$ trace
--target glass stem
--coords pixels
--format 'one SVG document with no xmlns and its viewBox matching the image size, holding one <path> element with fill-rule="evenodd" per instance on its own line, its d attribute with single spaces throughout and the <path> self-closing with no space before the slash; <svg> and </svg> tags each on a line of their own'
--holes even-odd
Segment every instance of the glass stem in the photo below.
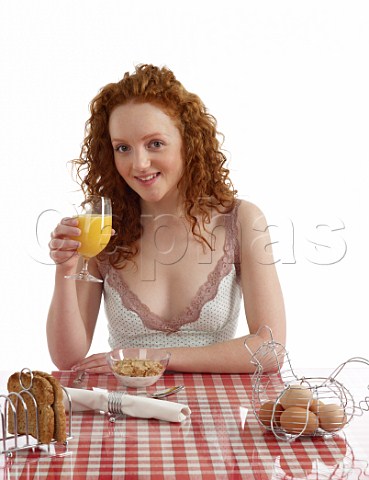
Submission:
<svg viewBox="0 0 369 480">
<path fill-rule="evenodd" d="M 88 268 L 88 263 L 89 259 L 84 257 L 83 258 L 83 263 L 81 273 L 83 276 L 87 276 L 89 275 Z"/>
</svg>

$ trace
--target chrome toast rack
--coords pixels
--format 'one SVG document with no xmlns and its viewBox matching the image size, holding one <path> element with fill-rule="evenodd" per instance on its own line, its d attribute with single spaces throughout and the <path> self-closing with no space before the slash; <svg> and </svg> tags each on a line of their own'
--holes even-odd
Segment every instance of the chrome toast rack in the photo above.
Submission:
<svg viewBox="0 0 369 480">
<path fill-rule="evenodd" d="M 17 452 L 38 447 L 45 447 L 45 444 L 40 442 L 40 435 L 39 414 L 35 397 L 31 392 L 33 377 L 32 371 L 27 368 L 23 368 L 19 374 L 19 382 L 22 389 L 20 392 L 10 392 L 6 395 L 0 393 L 0 461 L 2 453 L 6 457 L 10 458 Z M 34 406 L 36 421 L 36 438 L 32 437 L 29 432 L 29 408 L 24 398 L 29 398 L 33 409 Z M 72 436 L 72 411 L 71 398 L 66 389 L 62 386 L 63 391 L 67 398 L 69 403 L 69 426 L 65 447 Z M 25 434 L 18 434 L 18 411 L 24 412 Z M 12 417 L 15 434 L 8 433 L 8 423 L 10 414 Z M 29 385 L 25 385 L 22 376 L 27 373 L 30 377 Z M 50 451 L 50 445 L 57 442 L 51 442 L 51 444 L 46 444 L 46 448 Z"/>
</svg>

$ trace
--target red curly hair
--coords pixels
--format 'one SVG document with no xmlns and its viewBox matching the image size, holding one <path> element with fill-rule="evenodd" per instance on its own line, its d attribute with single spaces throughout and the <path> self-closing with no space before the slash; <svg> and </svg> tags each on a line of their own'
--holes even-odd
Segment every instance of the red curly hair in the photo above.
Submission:
<svg viewBox="0 0 369 480">
<path fill-rule="evenodd" d="M 211 247 L 201 234 L 201 230 L 210 220 L 211 207 L 218 211 L 229 212 L 234 206 L 236 193 L 229 178 L 229 171 L 225 166 L 226 158 L 220 149 L 215 118 L 207 112 L 206 108 L 198 96 L 187 91 L 168 68 L 144 64 L 136 66 L 134 73 L 126 72 L 122 80 L 106 85 L 91 102 L 90 107 L 91 116 L 86 123 L 85 136 L 79 159 L 73 161 L 85 196 L 93 194 L 109 197 L 112 201 L 113 209 L 113 227 L 116 232 L 103 253 L 109 257 L 109 262 L 117 268 L 122 268 L 128 260 L 132 260 L 138 251 L 138 241 L 142 234 L 140 199 L 137 193 L 129 187 L 116 170 L 113 151 L 108 126 L 110 114 L 115 107 L 130 102 L 150 103 L 162 109 L 175 123 L 181 135 L 183 144 L 184 171 L 178 185 L 179 192 L 183 199 L 185 216 L 191 227 L 192 233 L 201 241 Z"/>
</svg>

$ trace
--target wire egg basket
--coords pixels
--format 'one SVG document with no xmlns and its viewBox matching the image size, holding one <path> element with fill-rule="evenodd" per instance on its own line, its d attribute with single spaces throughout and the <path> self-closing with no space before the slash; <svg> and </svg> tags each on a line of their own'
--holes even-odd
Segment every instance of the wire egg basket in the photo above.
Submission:
<svg viewBox="0 0 369 480">
<path fill-rule="evenodd" d="M 361 357 L 351 358 L 338 366 L 328 377 L 316 377 L 298 376 L 293 369 L 287 352 L 284 346 L 274 340 L 271 329 L 266 326 L 262 326 L 255 335 L 249 335 L 245 341 L 245 346 L 251 356 L 251 362 L 256 368 L 252 378 L 252 405 L 254 413 L 259 423 L 265 430 L 270 431 L 279 439 L 291 441 L 302 436 L 329 436 L 334 435 L 341 431 L 355 416 L 359 416 L 369 409 L 369 395 L 357 404 L 348 389 L 336 378 L 345 366 L 351 363 L 356 363 L 369 366 L 369 360 Z M 252 338 L 261 334 L 264 329 L 270 338 L 253 352 L 251 346 Z"/>
</svg>

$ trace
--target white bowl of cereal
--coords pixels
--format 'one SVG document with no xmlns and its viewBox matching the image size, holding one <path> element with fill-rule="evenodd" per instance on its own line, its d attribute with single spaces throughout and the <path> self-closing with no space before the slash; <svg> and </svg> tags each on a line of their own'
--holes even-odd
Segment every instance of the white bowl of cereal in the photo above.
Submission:
<svg viewBox="0 0 369 480">
<path fill-rule="evenodd" d="M 136 348 L 125 348 L 121 349 L 117 348 L 106 354 L 108 363 L 114 375 L 119 381 L 121 385 L 134 388 L 147 387 L 153 385 L 164 374 L 170 358 L 170 352 L 162 352 L 154 349 Z"/>
</svg>

